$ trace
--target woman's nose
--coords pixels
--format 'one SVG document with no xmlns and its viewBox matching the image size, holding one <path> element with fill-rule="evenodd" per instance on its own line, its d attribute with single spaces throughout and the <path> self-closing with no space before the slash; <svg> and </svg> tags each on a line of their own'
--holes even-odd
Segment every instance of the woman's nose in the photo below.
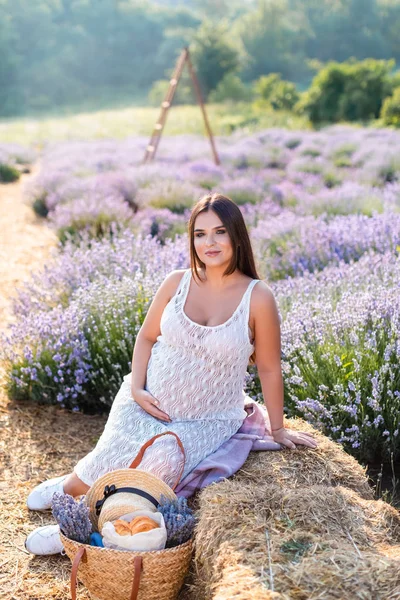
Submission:
<svg viewBox="0 0 400 600">
<path fill-rule="evenodd" d="M 206 244 L 207 246 L 214 245 L 214 237 L 211 235 L 206 238 Z"/>
</svg>

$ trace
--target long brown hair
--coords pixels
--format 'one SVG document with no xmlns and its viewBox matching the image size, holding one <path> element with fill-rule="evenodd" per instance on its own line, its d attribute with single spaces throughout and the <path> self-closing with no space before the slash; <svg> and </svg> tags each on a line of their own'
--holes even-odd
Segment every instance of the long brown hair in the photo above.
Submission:
<svg viewBox="0 0 400 600">
<path fill-rule="evenodd" d="M 233 254 L 230 263 L 222 276 L 230 275 L 237 269 L 253 279 L 260 279 L 256 267 L 250 239 L 243 216 L 239 208 L 230 198 L 218 193 L 204 195 L 193 207 L 188 224 L 188 229 L 190 244 L 190 264 L 192 273 L 194 277 L 200 280 L 199 274 L 197 268 L 200 267 L 206 270 L 206 265 L 200 260 L 195 249 L 194 238 L 194 232 L 195 222 L 198 215 L 211 209 L 217 214 L 227 231 L 231 241 L 233 249 Z"/>
<path fill-rule="evenodd" d="M 233 254 L 230 262 L 223 275 L 223 277 L 234 273 L 236 269 L 253 279 L 260 279 L 255 263 L 254 256 L 249 236 L 243 216 L 237 205 L 228 197 L 218 193 L 212 193 L 204 196 L 195 204 L 191 212 L 188 224 L 188 229 L 190 245 L 190 266 L 194 278 L 200 279 L 198 271 L 198 266 L 206 270 L 206 265 L 199 258 L 196 251 L 194 241 L 194 230 L 196 218 L 200 213 L 212 210 L 217 214 L 227 231 L 231 241 L 233 249 Z M 250 364 L 254 364 L 255 360 L 255 352 L 250 356 Z"/>
</svg>

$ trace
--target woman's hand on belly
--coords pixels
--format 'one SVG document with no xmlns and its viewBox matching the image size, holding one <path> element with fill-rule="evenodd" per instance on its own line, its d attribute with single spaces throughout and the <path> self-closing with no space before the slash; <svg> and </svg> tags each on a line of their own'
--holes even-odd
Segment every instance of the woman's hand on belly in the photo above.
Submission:
<svg viewBox="0 0 400 600">
<path fill-rule="evenodd" d="M 132 395 L 133 399 L 141 408 L 154 417 L 167 422 L 171 422 L 169 415 L 157 407 L 158 401 L 151 393 L 143 389 L 139 390 L 132 391 Z"/>
</svg>

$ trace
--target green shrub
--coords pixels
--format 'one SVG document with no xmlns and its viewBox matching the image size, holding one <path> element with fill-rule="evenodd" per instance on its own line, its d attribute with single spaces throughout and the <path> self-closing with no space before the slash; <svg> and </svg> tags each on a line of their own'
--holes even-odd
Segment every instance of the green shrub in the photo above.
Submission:
<svg viewBox="0 0 400 600">
<path fill-rule="evenodd" d="M 357 145 L 352 143 L 345 143 L 341 145 L 337 147 L 336 147 L 332 154 L 333 158 L 346 157 L 351 157 L 357 149 Z"/>
<path fill-rule="evenodd" d="M 339 177 L 337 173 L 330 171 L 327 172 L 325 172 L 323 177 L 324 185 L 328 188 L 332 188 L 337 186 L 341 184 L 343 180 Z"/>
<path fill-rule="evenodd" d="M 285 143 L 285 147 L 287 147 L 289 149 L 295 149 L 302 143 L 302 139 L 300 138 L 289 138 Z"/>
<path fill-rule="evenodd" d="M 337 156 L 333 161 L 335 166 L 341 168 L 349 168 L 352 166 L 352 162 L 350 158 L 342 155 L 343 156 Z"/>
<path fill-rule="evenodd" d="M 4 183 L 8 183 L 13 182 L 18 180 L 20 176 L 20 171 L 14 167 L 10 165 L 4 163 L 0 163 L 0 182 Z"/>
<path fill-rule="evenodd" d="M 253 97 L 252 90 L 247 87 L 240 79 L 238 76 L 233 73 L 227 73 L 218 84 L 215 90 L 214 90 L 209 94 L 208 101 L 217 103 L 229 101 L 239 102 L 242 101 L 251 101 Z"/>
<path fill-rule="evenodd" d="M 312 147 L 308 147 L 310 148 L 305 148 L 301 153 L 302 156 L 307 156 L 316 157 L 320 156 L 322 152 L 321 151 L 320 149 Z"/>
<path fill-rule="evenodd" d="M 400 161 L 397 157 L 389 156 L 385 162 L 378 166 L 377 172 L 378 184 L 382 184 L 393 183 L 399 180 L 400 172 Z"/>
<path fill-rule="evenodd" d="M 345 143 L 338 147 L 332 152 L 331 157 L 335 166 L 341 168 L 348 168 L 353 166 L 352 156 L 357 148 L 357 145 L 349 143 Z"/>
<path fill-rule="evenodd" d="M 331 62 L 321 69 L 314 78 L 310 87 L 295 106 L 295 111 L 307 113 L 312 123 L 317 124 L 330 122 L 368 120 L 379 116 L 384 99 L 391 93 L 390 72 L 394 65 L 394 61 L 367 59 L 363 61 L 356 61 L 354 59 L 343 63 Z"/>
<path fill-rule="evenodd" d="M 259 97 L 255 104 L 259 108 L 263 108 L 266 104 L 271 106 L 275 110 L 292 110 L 293 108 L 299 100 L 299 94 L 294 83 L 288 81 L 282 80 L 280 74 L 272 73 L 267 76 L 262 76 L 254 83 L 254 91 Z"/>
<path fill-rule="evenodd" d="M 393 96 L 386 98 L 383 104 L 381 113 L 381 117 L 385 125 L 390 126 L 400 127 L 400 87 L 398 87 L 393 91 Z"/>
<path fill-rule="evenodd" d="M 303 173 L 307 173 L 315 175 L 318 175 L 323 173 L 324 167 L 322 164 L 314 162 L 302 162 L 300 163 L 296 163 L 296 170 Z"/>
<path fill-rule="evenodd" d="M 32 205 L 32 207 L 35 213 L 39 216 L 43 217 L 47 217 L 48 213 L 49 213 L 49 209 L 47 208 L 46 201 L 47 194 L 45 192 L 44 194 L 40 196 L 35 199 Z"/>
</svg>

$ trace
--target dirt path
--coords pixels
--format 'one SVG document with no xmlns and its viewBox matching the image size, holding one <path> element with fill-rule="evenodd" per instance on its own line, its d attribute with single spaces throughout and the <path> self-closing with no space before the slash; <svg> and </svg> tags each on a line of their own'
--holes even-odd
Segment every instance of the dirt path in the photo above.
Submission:
<svg viewBox="0 0 400 600">
<path fill-rule="evenodd" d="M 63 556 L 36 558 L 26 552 L 24 542 L 26 535 L 36 527 L 53 521 L 50 513 L 32 513 L 26 509 L 26 496 L 32 487 L 44 479 L 67 472 L 83 453 L 90 450 L 102 426 L 103 421 L 65 413 L 52 407 L 41 407 L 9 401 L 4 390 L 5 376 L 4 367 L 0 367 L 0 597 L 9 600 L 20 600 L 59 599 L 68 597 L 69 560 Z M 23 176 L 19 182 L 0 186 L 0 330 L 4 331 L 13 320 L 11 301 L 21 283 L 29 278 L 31 272 L 41 269 L 57 242 L 56 236 L 43 221 L 36 217 L 32 209 L 23 202 L 22 188 L 25 183 L 37 173 L 35 168 L 31 174 Z M 83 592 L 78 597 L 83 600 L 89 597 Z"/>
<path fill-rule="evenodd" d="M 38 218 L 30 207 L 23 202 L 22 190 L 25 183 L 36 174 L 38 168 L 34 168 L 31 174 L 22 176 L 21 181 L 10 184 L 0 184 L 0 330 L 4 330 L 13 320 L 11 309 L 11 299 L 16 293 L 16 288 L 25 280 L 29 278 L 30 272 L 41 268 L 50 254 L 50 250 L 56 245 L 57 239 L 55 235 L 48 227 L 44 221 Z"/>
</svg>

